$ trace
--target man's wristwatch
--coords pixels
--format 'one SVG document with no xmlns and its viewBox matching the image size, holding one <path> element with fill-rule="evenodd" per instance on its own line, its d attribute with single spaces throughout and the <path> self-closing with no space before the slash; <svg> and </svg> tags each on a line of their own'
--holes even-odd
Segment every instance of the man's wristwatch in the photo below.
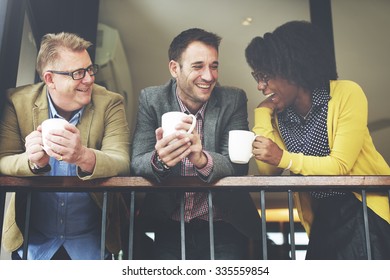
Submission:
<svg viewBox="0 0 390 280">
<path fill-rule="evenodd" d="M 31 170 L 33 174 L 42 174 L 50 171 L 51 169 L 51 167 L 48 163 L 46 166 L 42 167 L 40 167 L 34 163 L 33 164 L 30 160 L 28 161 L 30 169 Z"/>
<path fill-rule="evenodd" d="M 170 170 L 170 167 L 165 164 L 161 159 L 159 156 L 160 155 L 157 155 L 156 162 L 158 168 L 163 170 L 166 171 Z"/>
</svg>

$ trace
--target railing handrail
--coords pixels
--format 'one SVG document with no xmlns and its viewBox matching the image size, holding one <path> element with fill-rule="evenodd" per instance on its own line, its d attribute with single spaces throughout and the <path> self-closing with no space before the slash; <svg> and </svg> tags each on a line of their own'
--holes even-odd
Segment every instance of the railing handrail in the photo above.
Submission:
<svg viewBox="0 0 390 280">
<path fill-rule="evenodd" d="M 107 192 L 114 191 L 131 191 L 131 204 L 129 236 L 129 257 L 133 256 L 134 207 L 134 195 L 136 191 L 144 192 L 153 191 L 179 191 L 183 192 L 190 191 L 208 191 L 209 205 L 209 215 L 212 217 L 212 191 L 238 190 L 260 192 L 261 212 L 265 214 L 265 192 L 274 192 L 287 191 L 290 226 L 291 248 L 292 259 L 295 259 L 294 221 L 292 215 L 292 191 L 307 191 L 323 189 L 361 191 L 363 199 L 363 205 L 366 241 L 366 246 L 368 254 L 368 259 L 371 259 L 367 213 L 366 191 L 379 191 L 388 192 L 390 200 L 390 175 L 384 176 L 260 176 L 250 175 L 252 176 L 226 177 L 212 183 L 206 183 L 195 177 L 178 177 L 170 178 L 161 183 L 141 177 L 130 176 L 126 177 L 114 177 L 90 180 L 82 180 L 77 177 L 59 176 L 42 176 L 26 177 L 0 176 L 0 223 L 4 218 L 4 208 L 6 192 L 14 192 L 25 191 L 29 193 L 43 191 L 76 192 L 104 192 L 102 224 L 101 259 L 104 259 L 105 249 L 105 230 L 106 226 L 105 213 L 107 198 Z M 212 218 L 209 221 L 210 233 L 210 257 L 214 260 L 213 227 Z M 182 206 L 181 246 L 185 248 L 184 221 L 184 206 Z M 267 242 L 265 234 L 262 234 L 262 256 L 267 260 Z M 25 231 L 24 235 L 28 237 L 28 219 L 26 219 Z M 262 232 L 266 233 L 265 219 L 262 219 Z M 182 259 L 185 259 L 185 249 L 182 248 Z M 2 223 L 0 229 L 0 240 L 2 235 Z M 27 252 L 26 244 L 22 251 Z M 23 255 L 24 260 L 28 255 Z M 26 212 L 30 212 L 30 206 Z"/>
<path fill-rule="evenodd" d="M 358 190 L 362 189 L 371 190 L 380 190 L 381 187 L 390 186 L 390 176 L 265 176 L 249 175 L 247 176 L 239 176 L 225 177 L 212 183 L 206 183 L 195 177 L 178 177 L 170 178 L 162 183 L 158 183 L 152 180 L 136 176 L 120 177 L 116 177 L 88 180 L 81 180 L 77 177 L 59 176 L 40 176 L 26 177 L 0 176 L 0 191 L 5 191 L 9 192 L 18 191 L 75 191 L 100 191 L 115 190 L 119 191 L 124 190 L 184 190 L 189 191 L 195 188 L 197 191 L 216 190 L 238 189 L 244 186 L 246 191 L 257 191 L 261 190 L 272 191 L 284 191 L 288 190 L 299 191 L 309 191 L 321 187 L 336 189 L 350 189 Z"/>
</svg>

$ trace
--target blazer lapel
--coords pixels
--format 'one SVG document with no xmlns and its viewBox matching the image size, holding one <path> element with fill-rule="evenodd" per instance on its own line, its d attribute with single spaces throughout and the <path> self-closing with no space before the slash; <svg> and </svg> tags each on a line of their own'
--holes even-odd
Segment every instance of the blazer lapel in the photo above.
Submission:
<svg viewBox="0 0 390 280">
<path fill-rule="evenodd" d="M 47 97 L 47 89 L 46 85 L 42 87 L 41 91 L 42 92 L 36 96 L 38 96 L 36 100 L 35 101 L 34 106 L 32 110 L 33 114 L 32 119 L 33 117 L 33 122 L 34 130 L 36 130 L 39 125 L 45 120 L 49 118 L 48 102 Z"/>
<path fill-rule="evenodd" d="M 217 103 L 217 99 L 212 97 L 214 96 L 212 95 L 207 105 L 206 112 L 205 110 L 204 131 L 204 135 L 217 135 L 214 137 L 205 137 L 204 140 L 205 138 L 204 144 L 205 150 L 209 150 L 212 151 L 216 150 L 219 132 L 217 127 L 217 123 L 220 111 L 220 108 Z"/>
<path fill-rule="evenodd" d="M 45 120 L 49 118 L 49 112 L 47 96 L 47 87 L 46 85 L 42 87 L 41 94 L 39 94 L 34 104 L 33 110 L 33 120 L 34 130 Z M 93 102 L 89 103 L 84 111 L 79 124 L 77 126 L 81 133 L 81 140 L 83 145 L 87 145 L 90 132 L 91 126 L 94 110 Z"/>
<path fill-rule="evenodd" d="M 80 135 L 82 144 L 86 146 L 88 146 L 89 135 L 91 135 L 90 131 L 91 129 L 92 122 L 94 111 L 93 101 L 89 104 L 88 104 L 84 110 L 79 123 L 77 127 L 80 131 Z"/>
</svg>

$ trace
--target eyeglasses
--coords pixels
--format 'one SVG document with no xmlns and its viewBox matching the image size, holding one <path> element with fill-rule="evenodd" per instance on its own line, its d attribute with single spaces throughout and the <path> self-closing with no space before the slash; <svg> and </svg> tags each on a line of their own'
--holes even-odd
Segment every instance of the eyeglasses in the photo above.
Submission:
<svg viewBox="0 0 390 280">
<path fill-rule="evenodd" d="M 268 85 L 268 83 L 270 79 L 268 75 L 265 74 L 260 72 L 255 71 L 250 73 L 252 74 L 252 75 L 256 82 L 259 83 L 261 81 L 264 85 L 266 88 Z"/>
<path fill-rule="evenodd" d="M 87 71 L 90 76 L 93 76 L 98 72 L 99 68 L 100 67 L 96 64 L 92 64 L 86 68 L 81 68 L 71 72 L 57 71 L 53 70 L 49 70 L 47 71 L 55 74 L 66 75 L 72 77 L 73 80 L 80 80 L 84 78 L 86 74 Z"/>
</svg>

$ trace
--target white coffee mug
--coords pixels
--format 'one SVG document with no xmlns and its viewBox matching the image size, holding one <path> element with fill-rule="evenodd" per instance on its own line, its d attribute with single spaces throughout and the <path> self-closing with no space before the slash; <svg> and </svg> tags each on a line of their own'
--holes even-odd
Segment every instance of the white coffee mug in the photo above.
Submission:
<svg viewBox="0 0 390 280">
<path fill-rule="evenodd" d="M 229 157 L 232 162 L 240 164 L 247 164 L 253 155 L 252 150 L 253 150 L 252 146 L 254 139 L 255 141 L 256 136 L 253 132 L 244 130 L 230 130 L 229 133 L 229 140 L 228 145 L 229 153 Z"/>
<path fill-rule="evenodd" d="M 47 137 L 48 133 L 54 129 L 64 129 L 65 124 L 69 123 L 65 120 L 60 118 L 50 118 L 52 119 L 48 119 L 42 122 L 41 126 L 42 128 L 42 138 L 43 148 L 44 150 L 48 150 L 50 148 L 47 143 Z"/>
<path fill-rule="evenodd" d="M 182 112 L 176 111 L 171 111 L 173 112 L 168 112 L 163 114 L 162 117 L 162 121 L 163 137 L 165 137 L 171 134 L 176 132 L 176 126 L 184 120 L 182 120 L 185 116 L 189 116 L 192 117 L 192 123 L 190 129 L 187 131 L 183 130 L 179 130 L 179 132 L 184 133 L 191 133 L 194 129 L 196 125 L 196 118 L 194 115 L 190 114 L 189 115 Z"/>
</svg>

